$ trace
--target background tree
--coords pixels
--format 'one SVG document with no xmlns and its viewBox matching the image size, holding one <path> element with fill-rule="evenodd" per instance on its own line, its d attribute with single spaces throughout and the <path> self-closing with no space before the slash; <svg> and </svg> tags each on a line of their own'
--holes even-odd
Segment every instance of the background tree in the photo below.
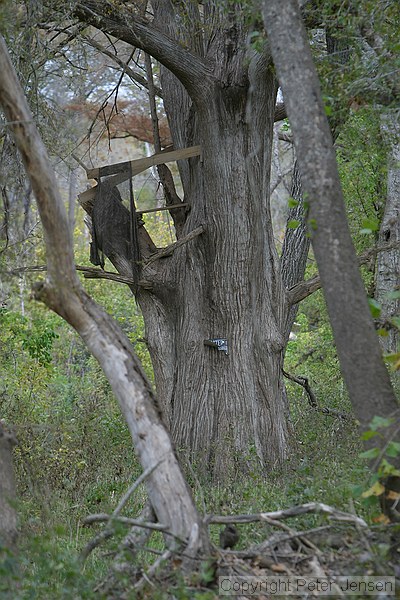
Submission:
<svg viewBox="0 0 400 600">
<path fill-rule="evenodd" d="M 332 326 L 342 371 L 354 409 L 363 430 L 368 430 L 374 416 L 378 415 L 394 420 L 388 432 L 389 440 L 398 438 L 399 431 L 398 406 L 382 356 L 372 321 L 349 230 L 332 141 L 320 91 L 319 84 L 297 2 L 289 0 L 283 9 L 279 2 L 270 1 L 264 4 L 264 19 L 273 55 L 285 98 L 288 114 L 291 120 L 304 187 L 307 193 L 309 228 Z M 398 472 L 386 482 L 389 490 L 400 491 Z M 388 442 L 388 438 L 381 438 L 380 445 L 384 449 Z"/>
</svg>

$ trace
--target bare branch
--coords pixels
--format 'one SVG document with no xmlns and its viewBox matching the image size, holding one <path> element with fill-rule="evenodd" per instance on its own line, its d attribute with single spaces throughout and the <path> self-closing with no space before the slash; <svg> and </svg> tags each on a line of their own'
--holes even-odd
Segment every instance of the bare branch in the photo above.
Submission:
<svg viewBox="0 0 400 600">
<path fill-rule="evenodd" d="M 307 280 L 301 282 L 292 287 L 288 291 L 288 299 L 290 306 L 298 303 L 313 293 L 321 288 L 321 284 L 319 274 Z"/>
<path fill-rule="evenodd" d="M 320 408 L 314 393 L 310 386 L 307 378 L 302 376 L 295 376 L 288 373 L 282 369 L 282 373 L 286 378 L 303 387 L 309 399 L 309 403 L 312 408 L 321 413 L 327 415 L 337 418 L 345 420 L 345 419 L 354 418 L 352 414 L 339 411 L 332 409 L 328 407 L 324 407 Z"/>
<path fill-rule="evenodd" d="M 182 83 L 192 97 L 203 98 L 207 92 L 207 82 L 213 80 L 213 73 L 199 56 L 191 53 L 181 45 L 161 32 L 156 30 L 150 22 L 138 15 L 132 15 L 132 13 L 123 12 L 109 3 L 101 0 L 85 0 L 76 4 L 75 13 L 79 19 L 97 28 L 107 32 L 111 35 L 145 51 L 155 58 L 173 73 Z"/>
<path fill-rule="evenodd" d="M 302 386 L 305 390 L 308 396 L 310 406 L 314 408 L 318 408 L 318 403 L 316 399 L 315 395 L 310 386 L 307 377 L 295 376 L 290 374 L 282 369 L 283 375 L 288 379 Z"/>
<path fill-rule="evenodd" d="M 155 561 L 143 576 L 134 586 L 134 590 L 137 591 L 141 589 L 146 583 L 150 582 L 149 577 L 153 575 L 161 565 L 164 562 L 170 558 L 172 554 L 171 552 L 167 550 Z"/>
<path fill-rule="evenodd" d="M 204 518 L 207 524 L 222 524 L 247 523 L 270 520 L 279 520 L 297 516 L 309 513 L 323 513 L 329 515 L 330 518 L 340 521 L 350 522 L 364 527 L 368 527 L 366 523 L 362 518 L 352 514 L 340 511 L 332 507 L 322 503 L 315 502 L 311 502 L 283 510 L 266 513 L 248 514 L 244 514 L 233 516 L 218 516 L 212 515 Z"/>
<path fill-rule="evenodd" d="M 165 459 L 160 459 L 157 463 L 149 467 L 141 474 L 139 478 L 135 480 L 121 499 L 110 517 L 110 521 L 117 517 L 133 493 Z"/>
<path fill-rule="evenodd" d="M 301 282 L 292 287 L 288 291 L 288 300 L 291 305 L 298 303 L 316 291 L 321 288 L 321 284 L 319 275 L 315 275 L 315 276 L 306 281 Z M 395 242 L 395 243 L 377 247 L 368 250 L 358 257 L 359 266 L 365 265 L 380 252 L 391 250 L 400 247 L 400 242 Z"/>
<path fill-rule="evenodd" d="M 277 122 L 285 119 L 287 116 L 285 104 L 282 102 L 276 104 L 275 108 L 274 121 Z"/>
<path fill-rule="evenodd" d="M 122 524 L 131 526 L 135 526 L 156 531 L 160 531 L 164 532 L 168 530 L 168 529 L 165 525 L 158 523 L 141 521 L 141 520 L 121 516 L 117 516 L 114 518 L 110 515 L 106 513 L 96 513 L 86 517 L 83 521 L 83 525 L 90 525 L 94 523 L 108 522 L 112 519 Z"/>
<path fill-rule="evenodd" d="M 148 84 L 145 78 L 141 75 L 135 71 L 124 61 L 115 53 L 111 52 L 92 38 L 87 37 L 83 37 L 84 41 L 90 45 L 106 56 L 107 56 L 117 63 L 133 82 L 137 83 L 143 87 L 143 88 L 148 89 Z M 159 87 L 155 86 L 155 92 L 158 97 L 162 98 L 162 91 Z"/>
<path fill-rule="evenodd" d="M 145 66 L 148 85 L 148 93 L 153 132 L 154 146 L 156 152 L 161 152 L 161 145 L 159 127 L 159 121 L 157 112 L 156 97 L 153 75 L 152 63 L 150 55 L 145 53 Z M 165 163 L 157 166 L 158 175 L 163 188 L 165 201 L 167 206 L 177 205 L 178 203 L 182 202 L 176 191 L 174 180 L 171 172 L 169 168 Z M 180 206 L 181 210 L 174 210 L 170 212 L 173 221 L 177 238 L 181 236 L 182 231 L 186 218 L 186 211 Z"/>
</svg>

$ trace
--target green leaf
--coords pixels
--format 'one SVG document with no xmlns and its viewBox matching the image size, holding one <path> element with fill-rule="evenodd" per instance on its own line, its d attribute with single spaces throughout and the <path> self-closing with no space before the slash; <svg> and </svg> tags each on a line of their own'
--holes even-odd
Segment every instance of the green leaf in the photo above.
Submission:
<svg viewBox="0 0 400 600">
<path fill-rule="evenodd" d="M 390 321 L 396 328 L 400 330 L 400 316 L 395 316 L 391 318 Z"/>
<path fill-rule="evenodd" d="M 375 231 L 379 231 L 379 221 L 375 219 L 364 219 L 362 222 L 362 228 L 359 233 L 365 234 L 369 234 Z"/>
<path fill-rule="evenodd" d="M 291 219 L 293 220 L 289 220 L 287 224 L 287 228 L 291 229 L 295 229 L 300 225 L 300 221 L 299 220 Z"/>
<path fill-rule="evenodd" d="M 309 227 L 313 230 L 316 230 L 317 228 L 317 223 L 315 219 L 309 219 L 308 222 Z"/>
<path fill-rule="evenodd" d="M 371 459 L 376 458 L 379 456 L 380 452 L 379 448 L 374 448 L 370 449 L 359 454 L 360 458 Z"/>
<path fill-rule="evenodd" d="M 368 302 L 371 314 L 373 318 L 377 318 L 380 316 L 381 310 L 381 306 L 379 302 L 378 302 L 373 298 L 368 298 Z"/>
<path fill-rule="evenodd" d="M 391 441 L 388 445 L 386 451 L 386 455 L 390 457 L 396 457 L 400 455 L 400 443 L 398 442 Z"/>
<path fill-rule="evenodd" d="M 362 485 L 351 486 L 351 490 L 353 497 L 357 498 L 361 496 L 364 491 L 364 486 Z"/>
<path fill-rule="evenodd" d="M 376 505 L 376 496 L 373 496 L 373 495 L 366 498 L 362 498 L 362 504 L 367 507 L 372 507 Z"/>
<path fill-rule="evenodd" d="M 383 328 L 381 328 L 377 330 L 377 334 L 382 337 L 388 337 L 388 333 L 387 329 Z"/>
<path fill-rule="evenodd" d="M 300 202 L 291 197 L 288 200 L 288 204 L 289 208 L 294 208 L 298 206 L 299 203 Z"/>
<path fill-rule="evenodd" d="M 361 438 L 363 441 L 367 441 L 377 435 L 379 434 L 377 433 L 379 432 L 375 431 L 368 430 L 362 434 Z"/>
<path fill-rule="evenodd" d="M 331 116 L 333 112 L 333 110 L 331 106 L 327 105 L 324 106 L 326 116 Z"/>
<path fill-rule="evenodd" d="M 384 356 L 386 360 L 392 363 L 395 363 L 400 360 L 400 352 L 396 353 L 386 354 Z"/>
<path fill-rule="evenodd" d="M 380 428 L 386 428 L 390 426 L 393 422 L 393 419 L 389 418 L 381 417 L 377 415 L 373 417 L 373 418 L 369 425 L 371 430 L 375 431 Z"/>
<path fill-rule="evenodd" d="M 398 476 L 400 475 L 400 471 L 393 465 L 388 461 L 386 459 L 382 459 L 381 463 L 379 467 L 379 472 L 384 476 L 392 475 L 393 476 Z"/>
</svg>

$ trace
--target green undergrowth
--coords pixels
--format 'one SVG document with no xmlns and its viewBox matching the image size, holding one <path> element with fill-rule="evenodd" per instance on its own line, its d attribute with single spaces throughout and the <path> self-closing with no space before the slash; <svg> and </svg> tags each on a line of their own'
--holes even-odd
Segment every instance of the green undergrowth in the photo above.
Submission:
<svg viewBox="0 0 400 600">
<path fill-rule="evenodd" d="M 1 388 L 3 416 L 15 425 L 19 441 L 15 452 L 20 522 L 20 540 L 18 561 L 3 555 L 0 569 L 8 576 L 1 578 L 4 598 L 97 598 L 102 596 L 93 590 L 108 570 L 111 555 L 126 531 L 122 527 L 113 538 L 92 552 L 83 568 L 78 554 L 99 530 L 99 526 L 87 527 L 82 522 L 89 513 L 111 513 L 121 497 L 141 471 L 134 454 L 128 430 L 101 370 L 80 341 L 61 320 L 35 305 L 31 317 L 21 317 L 18 311 L 2 310 L 0 331 L 2 380 Z M 332 337 L 320 298 L 316 297 L 308 301 L 296 319 L 296 338 L 289 342 L 285 366 L 290 373 L 307 377 L 318 402 L 318 409 L 311 407 L 303 388 L 288 381 L 287 386 L 291 415 L 291 443 L 287 460 L 281 469 L 259 470 L 253 450 L 249 449 L 247 476 L 233 474 L 222 485 L 198 480 L 195 463 L 191 469 L 183 464 L 200 511 L 215 514 L 246 514 L 280 510 L 308 502 L 322 502 L 344 511 L 355 512 L 371 523 L 379 512 L 377 502 L 368 506 L 353 494 L 353 489 L 369 479 L 366 464 L 358 457 L 361 449 L 357 428 L 341 378 Z M 274 532 L 269 524 L 239 525 L 240 534 L 239 549 L 265 540 Z M 130 318 L 123 300 L 114 311 L 129 336 L 135 341 L 142 333 L 139 317 Z M 326 516 L 311 513 L 287 521 L 292 527 L 302 531 L 327 523 Z M 136 517 L 145 505 L 146 497 L 143 486 L 131 498 L 124 512 L 126 516 Z M 159 552 L 164 547 L 161 535 L 153 535 L 149 545 Z M 212 541 L 217 545 L 220 527 L 212 524 L 210 531 Z M 141 553 L 139 559 L 149 565 L 155 557 L 148 553 Z M 13 567 L 17 585 L 7 594 Z M 324 408 L 344 413 L 344 418 L 322 412 Z M 175 596 L 185 598 L 185 587 L 174 590 Z"/>
</svg>

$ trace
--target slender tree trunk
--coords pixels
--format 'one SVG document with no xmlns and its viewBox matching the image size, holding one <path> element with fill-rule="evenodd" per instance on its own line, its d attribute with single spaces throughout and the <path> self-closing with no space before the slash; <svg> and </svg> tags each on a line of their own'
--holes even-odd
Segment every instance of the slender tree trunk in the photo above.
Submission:
<svg viewBox="0 0 400 600">
<path fill-rule="evenodd" d="M 13 435 L 7 431 L 3 423 L 0 420 L 0 549 L 3 547 L 14 550 L 17 538 L 17 515 L 15 506 L 16 500 L 16 492 L 14 472 L 13 458 L 12 454 L 14 445 L 16 441 Z"/>
<path fill-rule="evenodd" d="M 362 430 L 368 429 L 370 421 L 376 414 L 397 420 L 381 439 L 373 438 L 375 443 L 384 448 L 388 438 L 398 437 L 398 405 L 382 357 L 377 336 L 374 329 L 348 226 L 332 140 L 321 97 L 319 83 L 297 1 L 289 0 L 282 4 L 279 0 L 267 0 L 263 5 L 265 25 L 274 61 L 282 88 L 289 119 L 291 123 L 303 184 L 309 204 L 309 229 L 334 335 L 342 372 L 355 413 L 360 422 Z M 397 481 L 387 481 L 389 489 L 398 487 L 399 478 L 390 478 Z"/>
<path fill-rule="evenodd" d="M 304 280 L 305 273 L 310 244 L 310 239 L 307 234 L 306 213 L 304 206 L 299 168 L 296 160 L 294 164 L 292 177 L 291 196 L 297 204 L 290 208 L 287 221 L 287 225 L 292 221 L 298 222 L 298 226 L 294 228 L 287 227 L 282 250 L 281 263 L 281 270 L 283 282 L 286 289 L 289 289 L 298 283 Z M 299 305 L 295 304 L 288 311 L 285 329 L 285 346 L 289 338 L 290 333 L 298 311 Z"/>
<path fill-rule="evenodd" d="M 400 244 L 400 125 L 398 111 L 390 111 L 383 116 L 381 129 L 383 136 L 387 143 L 388 151 L 388 162 L 387 191 L 385 208 L 379 234 L 379 245 Z M 381 307 L 380 319 L 388 333 L 387 337 L 380 337 L 382 346 L 385 353 L 395 353 L 398 349 L 399 335 L 397 327 L 391 321 L 392 317 L 399 316 L 400 310 L 400 299 L 393 297 L 393 293 L 400 290 L 400 257 L 399 246 L 391 249 L 379 252 L 377 257 L 376 278 L 375 282 L 376 298 L 380 303 Z"/>
<path fill-rule="evenodd" d="M 118 400 L 131 434 L 134 445 L 143 469 L 154 468 L 147 481 L 149 497 L 159 522 L 164 524 L 171 534 L 165 538 L 169 546 L 186 545 L 186 555 L 191 556 L 208 549 L 208 539 L 205 528 L 198 514 L 188 487 L 179 466 L 168 434 L 161 420 L 155 399 L 138 360 L 128 339 L 113 320 L 82 289 L 74 267 L 72 235 L 67 216 L 45 148 L 36 128 L 8 54 L 3 38 L 0 38 L 0 104 L 8 121 L 32 185 L 44 230 L 47 260 L 47 281 L 36 285 L 35 296 L 70 323 L 80 335 L 101 366 Z"/>
</svg>

